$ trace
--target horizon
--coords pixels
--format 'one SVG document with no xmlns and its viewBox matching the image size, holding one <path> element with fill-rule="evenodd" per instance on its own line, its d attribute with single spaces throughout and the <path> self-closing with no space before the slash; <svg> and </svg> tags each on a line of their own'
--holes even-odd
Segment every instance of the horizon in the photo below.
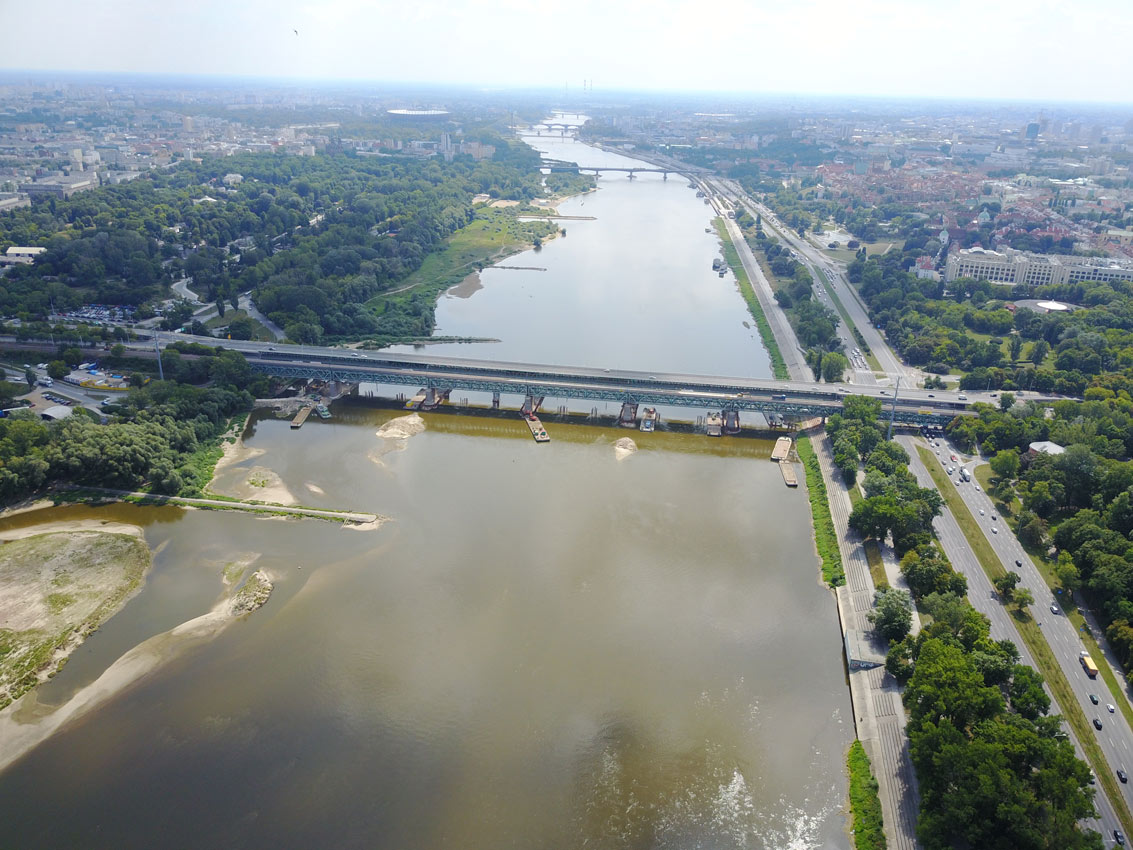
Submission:
<svg viewBox="0 0 1133 850">
<path fill-rule="evenodd" d="M 1126 82 L 1133 77 L 1133 57 L 1122 42 L 1133 26 L 1133 7 L 1114 0 L 1098 0 L 1087 8 L 1069 8 L 1054 0 L 989 6 L 974 0 L 960 0 L 945 14 L 928 1 L 865 0 L 850 15 L 830 0 L 802 0 L 787 11 L 763 1 L 727 0 L 708 17 L 688 0 L 630 0 L 614 5 L 592 0 L 568 0 L 552 8 L 534 7 L 517 0 L 502 0 L 489 12 L 468 0 L 423 0 L 410 8 L 386 2 L 331 0 L 316 7 L 297 0 L 249 0 L 234 7 L 212 0 L 179 11 L 171 23 L 160 9 L 139 0 L 113 0 L 93 11 L 73 0 L 47 0 L 32 12 L 18 7 L 0 15 L 9 37 L 0 73 L 120 73 L 294 81 L 300 84 L 338 83 L 554 90 L 592 80 L 594 91 L 681 95 L 798 96 L 1076 103 L 1124 105 L 1131 101 Z M 1090 63 L 1043 61 L 1066 55 L 1077 46 L 1089 47 Z M 49 58 L 38 47 L 43 20 L 50 19 L 54 44 Z M 171 39 L 185 49 L 168 50 Z"/>
</svg>

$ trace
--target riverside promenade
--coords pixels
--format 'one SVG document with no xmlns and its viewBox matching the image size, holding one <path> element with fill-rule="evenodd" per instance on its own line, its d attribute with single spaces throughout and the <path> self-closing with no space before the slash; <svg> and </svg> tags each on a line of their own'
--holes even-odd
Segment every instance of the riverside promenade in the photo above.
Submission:
<svg viewBox="0 0 1133 850">
<path fill-rule="evenodd" d="M 919 798 L 905 730 L 906 718 L 896 681 L 881 667 L 848 671 L 857 736 L 865 748 L 878 784 L 885 833 L 890 850 L 916 850 L 919 846 L 915 838 Z M 871 632 L 874 627 L 867 617 L 873 606 L 875 590 L 862 540 L 847 526 L 852 506 L 847 487 L 840 474 L 835 473 L 829 441 L 824 431 L 814 430 L 810 437 L 822 471 L 847 582 L 837 590 L 839 612 L 843 628 Z"/>
</svg>

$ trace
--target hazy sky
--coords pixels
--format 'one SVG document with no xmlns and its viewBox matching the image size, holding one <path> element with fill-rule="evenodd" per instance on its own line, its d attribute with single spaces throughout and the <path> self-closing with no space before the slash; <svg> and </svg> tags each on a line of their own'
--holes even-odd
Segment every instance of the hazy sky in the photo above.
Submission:
<svg viewBox="0 0 1133 850">
<path fill-rule="evenodd" d="M 157 0 L 0 0 L 0 68 L 196 73 L 518 86 L 580 86 L 584 78 L 600 89 L 699 90 L 1113 101 L 1133 101 L 1133 0 L 623 0 L 187 0 L 168 2 Z"/>
</svg>

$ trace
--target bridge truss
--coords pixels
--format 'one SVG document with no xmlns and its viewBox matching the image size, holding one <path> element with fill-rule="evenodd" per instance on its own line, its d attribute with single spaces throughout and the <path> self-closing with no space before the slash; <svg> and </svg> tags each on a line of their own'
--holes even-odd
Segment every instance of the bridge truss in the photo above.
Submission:
<svg viewBox="0 0 1133 850">
<path fill-rule="evenodd" d="M 309 379 L 347 383 L 366 382 L 432 388 L 441 391 L 458 389 L 523 396 L 575 399 L 644 405 L 678 406 L 706 410 L 743 410 L 777 414 L 796 419 L 830 416 L 842 410 L 841 398 L 805 400 L 793 398 L 779 399 L 764 394 L 716 392 L 708 385 L 683 392 L 662 387 L 621 387 L 536 380 L 494 379 L 487 376 L 463 375 L 423 375 L 417 372 L 281 361 L 248 360 L 253 371 L 282 378 Z M 906 406 L 898 406 L 894 422 L 909 425 L 945 425 L 955 417 L 956 412 L 911 409 Z"/>
</svg>

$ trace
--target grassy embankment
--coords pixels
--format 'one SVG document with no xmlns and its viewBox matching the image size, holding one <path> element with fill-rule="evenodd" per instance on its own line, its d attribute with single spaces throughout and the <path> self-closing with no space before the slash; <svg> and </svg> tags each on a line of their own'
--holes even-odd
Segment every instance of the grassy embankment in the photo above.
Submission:
<svg viewBox="0 0 1133 850">
<path fill-rule="evenodd" d="M 1045 637 L 1034 619 L 1025 612 L 1016 611 L 1014 618 L 1017 629 L 1045 680 L 1057 700 L 1066 720 L 1073 729 L 1087 758 L 1127 834 L 1133 834 L 1133 819 L 1122 795 L 1114 773 L 1110 768 L 1098 743 L 1092 727 L 1088 721 Z M 989 542 L 970 511 L 931 453 L 925 447 L 917 446 L 918 453 L 989 579 L 1004 575 L 1007 571 L 992 549 Z"/>
<path fill-rule="evenodd" d="M 726 261 L 735 276 L 741 294 L 757 326 L 761 340 L 769 355 L 773 370 L 773 376 L 777 379 L 785 379 L 789 377 L 785 363 L 769 323 L 758 300 L 751 282 L 741 262 L 737 251 L 721 218 L 716 218 L 713 223 L 722 242 Z"/>
<path fill-rule="evenodd" d="M 0 709 L 35 686 L 44 674 L 49 678 L 65 663 L 66 654 L 110 617 L 139 585 L 150 564 L 150 551 L 143 540 L 126 535 L 96 532 L 43 534 L 9 542 L 0 547 L 0 574 L 5 578 L 5 593 L 0 605 L 3 621 L 12 627 L 0 629 Z"/>
<path fill-rule="evenodd" d="M 465 277 L 507 256 L 532 247 L 536 238 L 546 241 L 560 231 L 555 223 L 539 221 L 520 222 L 513 213 L 501 209 L 482 207 L 477 209 L 475 220 L 448 237 L 443 248 L 427 255 L 419 268 L 388 292 L 378 294 L 365 303 L 368 308 L 381 315 L 389 304 L 408 301 L 421 295 L 434 299 L 446 289 L 461 282 Z"/>
<path fill-rule="evenodd" d="M 796 442 L 796 449 L 805 469 L 817 550 L 821 560 L 823 578 L 829 586 L 836 587 L 845 583 L 845 574 L 839 551 L 836 532 L 830 511 L 826 487 L 818 460 L 808 437 L 800 436 Z"/>
<path fill-rule="evenodd" d="M 1077 630 L 1087 649 L 1096 663 L 1116 706 L 1120 709 L 1129 724 L 1133 728 L 1133 710 L 1122 686 L 1102 651 L 1078 605 L 1081 591 L 1076 594 L 1068 593 L 1055 573 L 1054 566 L 1041 548 L 1022 544 L 1035 567 L 1058 599 L 1060 606 Z M 995 504 L 1013 531 L 1017 531 L 1017 520 L 1022 504 L 1014 494 L 1009 503 L 995 498 Z M 993 474 L 989 465 L 981 464 L 975 468 L 975 478 L 990 495 Z"/>
<path fill-rule="evenodd" d="M 888 846 L 883 829 L 882 812 L 878 792 L 878 783 L 872 774 L 869 759 L 860 741 L 855 740 L 847 753 L 847 764 L 850 778 L 849 789 L 849 796 L 853 822 L 853 839 L 856 850 L 883 850 Z"/>
</svg>

